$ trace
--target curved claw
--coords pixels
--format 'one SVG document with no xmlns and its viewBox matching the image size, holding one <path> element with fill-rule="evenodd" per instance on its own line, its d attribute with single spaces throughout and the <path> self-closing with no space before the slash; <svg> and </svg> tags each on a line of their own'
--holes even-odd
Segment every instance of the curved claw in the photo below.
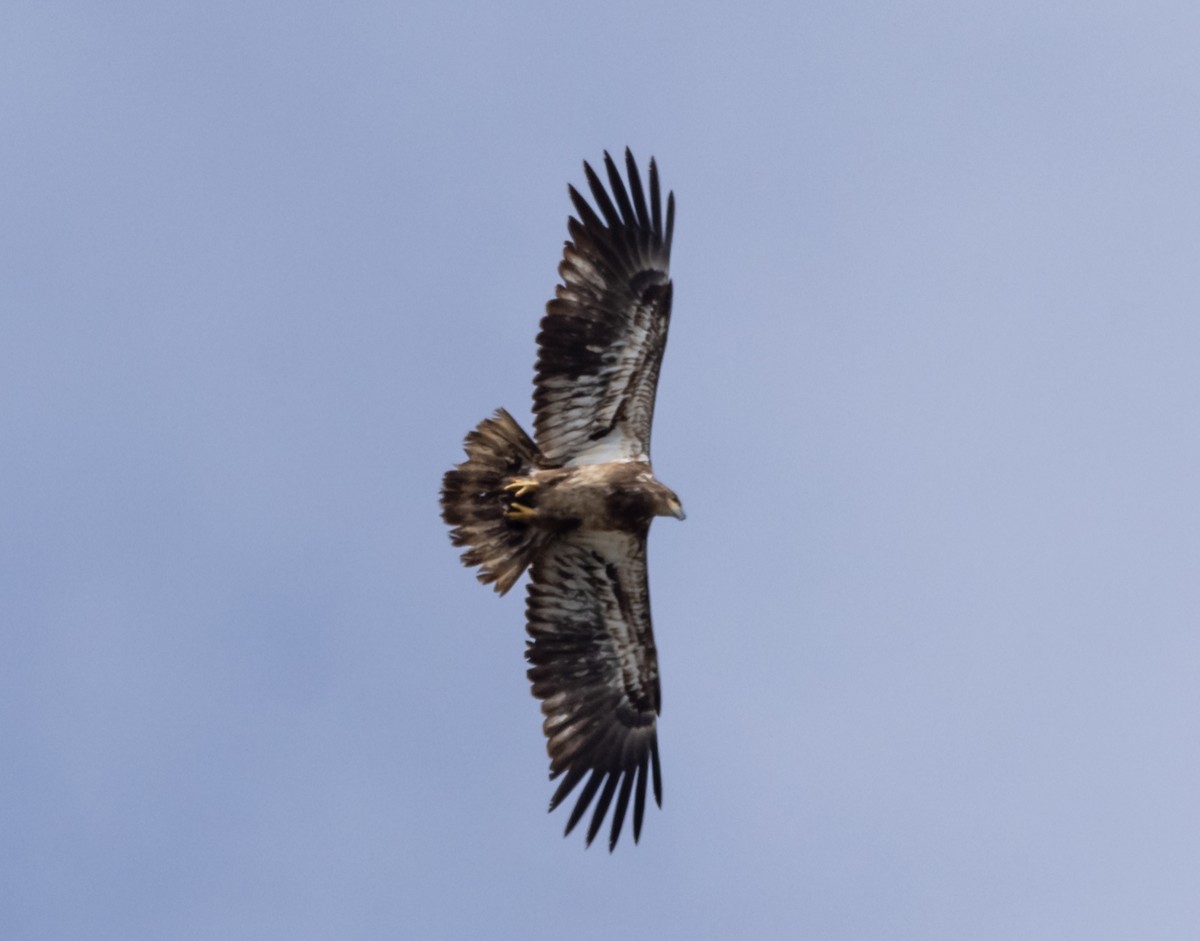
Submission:
<svg viewBox="0 0 1200 941">
<path fill-rule="evenodd" d="M 513 494 L 513 496 L 518 498 L 537 489 L 540 485 L 536 479 L 529 477 L 518 477 L 513 479 L 503 486 L 503 490 Z"/>
<path fill-rule="evenodd" d="M 518 522 L 529 522 L 537 517 L 537 510 L 524 504 L 520 503 L 514 502 L 504 514 L 505 518 L 511 521 Z"/>
</svg>

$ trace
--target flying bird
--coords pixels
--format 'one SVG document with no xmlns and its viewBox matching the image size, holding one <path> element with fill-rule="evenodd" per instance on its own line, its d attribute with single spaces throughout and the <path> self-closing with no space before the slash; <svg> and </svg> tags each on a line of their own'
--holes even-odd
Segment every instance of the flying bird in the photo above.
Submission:
<svg viewBox="0 0 1200 941">
<path fill-rule="evenodd" d="M 656 163 L 649 162 L 648 199 L 632 154 L 625 150 L 625 180 L 608 152 L 603 161 L 609 189 L 585 161 L 584 172 L 595 208 L 573 187 L 567 188 L 577 215 L 570 217 L 556 291 L 541 322 L 534 382 L 535 442 L 503 408 L 479 424 L 464 440 L 467 460 L 445 474 L 441 494 L 442 515 L 467 567 L 478 567 L 477 579 L 504 595 L 527 568 L 530 572 L 526 608 L 528 677 L 543 712 L 551 780 L 562 778 L 549 804 L 552 812 L 583 782 L 565 829 L 568 835 L 596 800 L 586 838 L 590 846 L 612 806 L 609 849 L 615 848 L 632 798 L 632 833 L 636 843 L 642 827 L 648 782 L 661 807 L 661 773 L 656 729 L 661 703 L 657 655 L 651 625 L 646 546 L 650 524 L 656 516 L 685 517 L 678 495 L 656 479 L 650 461 L 650 438 L 657 383 L 668 331 L 673 291 L 668 269 L 674 221 L 674 196 L 668 193 L 664 215 Z"/>
</svg>

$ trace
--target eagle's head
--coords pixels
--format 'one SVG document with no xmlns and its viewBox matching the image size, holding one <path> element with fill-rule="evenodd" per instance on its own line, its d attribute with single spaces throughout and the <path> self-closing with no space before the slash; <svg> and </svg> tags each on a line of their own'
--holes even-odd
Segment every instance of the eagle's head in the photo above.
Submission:
<svg viewBox="0 0 1200 941">
<path fill-rule="evenodd" d="M 680 498 L 668 488 L 662 487 L 658 495 L 656 510 L 656 515 L 674 517 L 683 521 L 686 517 Z"/>
</svg>

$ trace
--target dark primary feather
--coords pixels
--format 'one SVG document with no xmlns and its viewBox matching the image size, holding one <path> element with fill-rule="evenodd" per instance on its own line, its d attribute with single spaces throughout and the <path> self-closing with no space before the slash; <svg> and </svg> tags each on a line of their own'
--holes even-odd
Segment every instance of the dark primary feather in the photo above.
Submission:
<svg viewBox="0 0 1200 941">
<path fill-rule="evenodd" d="M 633 155 L 625 150 L 627 185 L 610 155 L 605 153 L 605 167 L 612 196 L 589 164 L 583 166 L 595 209 L 572 186 L 568 190 L 578 216 L 567 221 L 570 236 L 558 271 L 562 280 L 541 324 L 534 396 L 536 437 L 543 456 L 550 465 L 648 457 L 656 387 L 669 324 L 672 288 L 668 273 L 674 218 L 674 196 L 668 193 L 665 223 L 656 164 L 650 160 L 648 201 Z"/>
<path fill-rule="evenodd" d="M 615 846 L 633 796 L 632 830 L 635 843 L 639 837 L 644 813 L 647 775 L 651 775 L 655 800 L 661 807 L 661 786 L 656 723 L 661 704 L 656 651 L 651 627 L 645 552 L 646 533 L 578 531 L 549 545 L 533 563 L 527 603 L 529 678 L 542 705 L 552 779 L 563 776 L 549 806 L 552 811 L 587 777 L 565 828 L 569 834 L 598 796 L 586 838 L 590 845 L 612 805 L 609 849 Z"/>
</svg>

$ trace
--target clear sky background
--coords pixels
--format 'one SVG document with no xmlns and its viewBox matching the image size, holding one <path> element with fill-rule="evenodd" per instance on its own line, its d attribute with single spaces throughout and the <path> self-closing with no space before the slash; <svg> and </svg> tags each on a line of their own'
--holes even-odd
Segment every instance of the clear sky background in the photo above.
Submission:
<svg viewBox="0 0 1200 941">
<path fill-rule="evenodd" d="M 1200 938 L 1200 13 L 1195 3 L 310 3 L 17 3 L 0 9 L 0 929 L 3 939 L 748 938 L 884 939 Z M 689 519 L 655 524 L 649 558 L 663 680 L 664 806 L 611 856 L 551 815 L 539 711 L 524 677 L 523 589 L 499 600 L 460 565 L 437 513 L 437 488 L 466 431 L 500 405 L 528 424 L 536 324 L 550 295 L 580 161 L 629 146 L 676 192 L 675 313 L 658 402 L 655 469 L 683 497 Z"/>
</svg>

